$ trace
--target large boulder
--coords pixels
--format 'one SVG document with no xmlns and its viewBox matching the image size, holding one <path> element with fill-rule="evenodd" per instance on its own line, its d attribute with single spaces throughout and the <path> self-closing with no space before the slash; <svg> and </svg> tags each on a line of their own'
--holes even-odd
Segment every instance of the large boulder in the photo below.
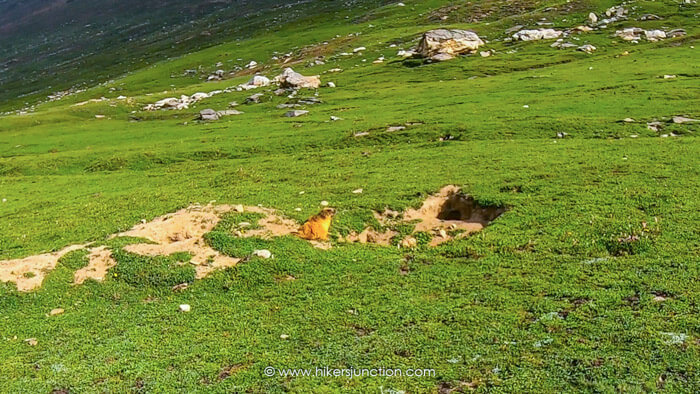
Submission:
<svg viewBox="0 0 700 394">
<path fill-rule="evenodd" d="M 475 53 L 484 43 L 477 34 L 471 31 L 454 29 L 435 29 L 424 33 L 416 50 L 419 55 L 423 57 L 438 61 L 449 60 L 460 54 L 471 53 Z"/>
<path fill-rule="evenodd" d="M 279 83 L 282 88 L 291 88 L 295 89 L 304 88 L 308 88 L 315 89 L 320 87 L 321 83 L 319 76 L 304 76 L 300 73 L 296 72 L 291 68 L 286 68 L 281 74 L 277 76 L 274 80 Z"/>
</svg>

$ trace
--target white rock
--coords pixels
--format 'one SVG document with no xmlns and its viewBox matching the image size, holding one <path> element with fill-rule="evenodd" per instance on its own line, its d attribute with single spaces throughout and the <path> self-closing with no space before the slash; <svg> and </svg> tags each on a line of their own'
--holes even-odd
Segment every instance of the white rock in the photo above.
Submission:
<svg viewBox="0 0 700 394">
<path fill-rule="evenodd" d="M 596 14 L 592 12 L 590 12 L 588 16 L 588 21 L 589 19 L 590 24 L 596 24 L 598 20 L 598 18 Z"/>
<path fill-rule="evenodd" d="M 289 338 L 289 335 L 285 334 L 281 334 L 280 337 L 280 339 L 285 340 Z"/>
<path fill-rule="evenodd" d="M 255 67 L 259 64 L 255 61 L 251 61 L 246 65 L 247 66 L 245 67 L 250 69 Z"/>
<path fill-rule="evenodd" d="M 309 111 L 305 110 L 292 110 L 294 111 L 289 111 L 284 114 L 285 117 L 297 117 L 305 115 L 309 113 Z"/>
<path fill-rule="evenodd" d="M 325 201 L 321 201 L 320 204 L 322 206 L 328 206 L 329 204 L 329 202 L 324 200 Z"/>
<path fill-rule="evenodd" d="M 436 61 L 442 61 L 451 59 L 460 54 L 475 53 L 479 47 L 484 45 L 484 41 L 475 33 L 467 30 L 451 29 L 435 29 L 424 33 L 417 47 L 416 52 L 425 58 L 429 58 Z"/>
<path fill-rule="evenodd" d="M 558 30 L 550 29 L 540 29 L 536 30 L 524 29 L 526 30 L 521 30 L 513 34 L 512 38 L 517 40 L 526 41 L 530 41 L 548 39 L 552 39 L 559 38 L 563 32 Z"/>
<path fill-rule="evenodd" d="M 361 188 L 355 190 L 353 190 L 352 193 L 355 194 L 359 194 L 363 193 L 363 189 Z"/>
<path fill-rule="evenodd" d="M 335 88 L 336 86 L 337 85 L 333 82 L 328 82 L 327 85 L 327 87 L 331 88 Z"/>
<path fill-rule="evenodd" d="M 666 38 L 666 35 L 664 31 L 660 30 L 648 30 L 644 32 L 646 39 L 653 42 L 656 41 L 661 40 Z"/>
<path fill-rule="evenodd" d="M 265 259 L 269 259 L 273 257 L 272 253 L 268 250 L 265 249 L 261 250 L 254 250 L 253 253 L 254 256 L 259 257 Z"/>
<path fill-rule="evenodd" d="M 491 56 L 491 52 L 489 51 L 481 51 L 480 54 L 481 57 L 487 57 Z"/>
<path fill-rule="evenodd" d="M 594 46 L 589 44 L 585 44 L 585 45 L 578 47 L 578 50 L 588 53 L 593 53 L 597 48 Z"/>
<path fill-rule="evenodd" d="M 342 120 L 342 118 L 335 116 L 331 116 L 330 119 L 332 121 L 337 121 Z"/>
<path fill-rule="evenodd" d="M 358 48 L 353 49 L 353 53 L 357 53 L 363 51 L 367 50 L 366 49 L 366 47 L 362 46 L 360 47 L 356 47 Z"/>
<path fill-rule="evenodd" d="M 674 79 L 678 76 L 674 75 L 664 75 L 664 77 L 662 78 L 667 79 Z"/>
<path fill-rule="evenodd" d="M 179 305 L 179 311 L 182 312 L 190 312 L 191 308 L 192 307 L 188 304 L 183 304 Z"/>
</svg>

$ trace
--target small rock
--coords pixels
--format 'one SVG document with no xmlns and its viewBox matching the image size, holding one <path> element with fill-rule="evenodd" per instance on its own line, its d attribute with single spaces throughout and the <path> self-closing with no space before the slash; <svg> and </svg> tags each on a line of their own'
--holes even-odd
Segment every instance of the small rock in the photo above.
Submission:
<svg viewBox="0 0 700 394">
<path fill-rule="evenodd" d="M 342 120 L 342 118 L 335 116 L 331 116 L 330 119 L 332 121 L 337 121 Z"/>
<path fill-rule="evenodd" d="M 96 120 L 97 119 L 101 119 L 105 118 L 105 115 L 95 115 Z"/>
<path fill-rule="evenodd" d="M 404 130 L 407 128 L 404 126 L 389 126 L 386 131 L 388 132 L 392 132 Z"/>
<path fill-rule="evenodd" d="M 243 114 L 243 112 L 235 110 L 224 110 L 220 111 L 217 111 L 216 114 L 219 118 L 220 117 L 235 115 L 239 115 Z"/>
<path fill-rule="evenodd" d="M 598 18 L 596 14 L 592 12 L 590 12 L 588 16 L 589 23 L 592 25 L 594 25 L 598 22 Z"/>
<path fill-rule="evenodd" d="M 289 111 L 284 114 L 285 117 L 297 117 L 305 115 L 309 113 L 309 111 L 305 110 L 292 110 L 294 111 Z"/>
<path fill-rule="evenodd" d="M 272 253 L 268 250 L 264 249 L 260 250 L 254 250 L 253 253 L 254 256 L 259 257 L 265 259 L 269 259 L 273 257 Z"/>
<path fill-rule="evenodd" d="M 352 193 L 355 194 L 359 194 L 363 193 L 363 189 L 361 188 L 355 190 L 353 190 Z"/>
<path fill-rule="evenodd" d="M 175 292 L 179 292 L 187 289 L 189 285 L 187 282 L 185 282 L 180 284 L 179 284 L 172 287 L 172 291 Z"/>
<path fill-rule="evenodd" d="M 320 202 L 320 205 L 323 206 L 328 206 L 329 204 L 329 202 L 324 200 Z"/>
<path fill-rule="evenodd" d="M 301 212 L 302 210 L 302 209 L 298 207 L 298 208 L 293 209 L 297 212 Z"/>
<path fill-rule="evenodd" d="M 590 54 L 594 52 L 597 48 L 594 46 L 589 44 L 585 44 L 585 45 L 578 47 L 578 50 Z"/>
<path fill-rule="evenodd" d="M 65 312 L 63 308 L 54 308 L 56 309 L 52 309 L 49 313 L 50 316 L 54 316 L 59 315 Z"/>
<path fill-rule="evenodd" d="M 674 75 L 664 75 L 663 78 L 666 79 L 674 79 L 678 76 Z"/>
<path fill-rule="evenodd" d="M 333 82 L 328 82 L 327 85 L 327 87 L 331 88 L 335 88 L 336 86 L 337 85 Z"/>
<path fill-rule="evenodd" d="M 24 340 L 29 346 L 36 346 L 38 344 L 38 340 L 37 342 L 36 338 L 29 338 Z"/>
<path fill-rule="evenodd" d="M 523 105 L 523 108 L 529 108 L 529 105 Z"/>
<path fill-rule="evenodd" d="M 438 233 L 441 238 L 447 238 L 447 233 L 444 229 L 440 229 Z"/>
<path fill-rule="evenodd" d="M 179 305 L 179 311 L 182 312 L 190 312 L 191 308 L 192 307 L 188 304 L 183 304 Z"/>
<path fill-rule="evenodd" d="M 491 52 L 489 51 L 481 51 L 480 54 L 481 57 L 487 57 L 491 56 Z"/>
<path fill-rule="evenodd" d="M 658 295 L 654 297 L 653 296 L 653 301 L 656 302 L 662 302 L 666 300 L 668 298 Z"/>
<path fill-rule="evenodd" d="M 632 123 L 636 121 L 632 118 L 628 118 L 630 117 L 622 119 L 622 122 L 627 123 Z"/>
<path fill-rule="evenodd" d="M 239 204 L 233 206 L 233 211 L 239 213 L 240 213 L 244 212 L 244 208 L 243 205 Z"/>
<path fill-rule="evenodd" d="M 366 49 L 366 48 L 362 46 L 354 49 L 353 48 L 353 53 L 357 53 L 363 51 L 367 50 Z"/>
<path fill-rule="evenodd" d="M 281 334 L 280 337 L 280 339 L 285 340 L 289 339 L 290 336 L 286 334 Z"/>
<path fill-rule="evenodd" d="M 200 114 L 200 119 L 204 121 L 214 121 L 219 119 L 219 117 L 216 112 L 212 109 L 205 109 L 201 111 L 200 110 L 199 116 Z"/>
<path fill-rule="evenodd" d="M 696 122 L 700 122 L 700 120 L 696 119 L 689 118 L 681 116 L 675 116 L 672 118 L 672 122 L 677 124 L 692 123 Z"/>
<path fill-rule="evenodd" d="M 663 128 L 663 123 L 662 123 L 658 121 L 654 121 L 652 122 L 648 122 L 647 124 L 647 128 L 650 130 L 657 132 L 662 128 Z"/>
</svg>

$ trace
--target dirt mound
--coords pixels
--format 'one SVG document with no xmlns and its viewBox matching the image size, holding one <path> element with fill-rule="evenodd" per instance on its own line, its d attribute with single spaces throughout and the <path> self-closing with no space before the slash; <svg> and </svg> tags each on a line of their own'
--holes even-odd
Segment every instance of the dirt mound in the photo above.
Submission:
<svg viewBox="0 0 700 394">
<path fill-rule="evenodd" d="M 465 236 L 471 233 L 480 231 L 492 221 L 505 212 L 505 208 L 493 206 L 483 207 L 476 202 L 473 197 L 466 195 L 456 185 L 449 185 L 444 187 L 437 193 L 428 197 L 419 209 L 407 209 L 402 216 L 399 212 L 387 209 L 383 213 L 375 212 L 374 216 L 381 225 L 386 226 L 417 221 L 414 232 L 431 232 L 433 236 L 430 245 L 435 246 L 452 239 Z M 371 228 L 367 228 L 360 233 L 352 233 L 343 240 L 348 242 L 373 243 L 384 245 L 390 245 L 392 240 L 398 233 L 391 230 L 379 232 Z M 402 240 L 401 245 L 406 246 L 414 245 L 417 241 L 411 236 L 407 236 Z M 450 232 L 459 233 L 451 236 Z"/>
<path fill-rule="evenodd" d="M 90 248 L 88 257 L 89 261 L 87 266 L 76 271 L 74 275 L 74 284 L 82 284 L 85 280 L 90 279 L 100 281 L 104 279 L 109 269 L 116 265 L 116 261 L 112 257 L 111 251 L 104 246 L 91 249 Z"/>
<path fill-rule="evenodd" d="M 211 205 L 203 206 L 196 205 L 156 218 L 150 222 L 140 224 L 128 231 L 116 235 L 123 236 L 144 238 L 154 243 L 139 243 L 125 246 L 124 250 L 128 252 L 148 256 L 169 255 L 178 252 L 187 252 L 192 256 L 190 263 L 195 264 L 196 278 L 202 278 L 215 270 L 233 266 L 238 263 L 241 259 L 223 255 L 206 244 L 203 238 L 205 234 L 211 231 L 218 223 L 221 215 L 232 210 L 232 206 L 224 205 L 215 206 Z"/>
<path fill-rule="evenodd" d="M 29 291 L 40 286 L 44 279 L 46 273 L 54 269 L 59 259 L 68 253 L 82 249 L 88 245 L 72 245 L 56 252 L 37 255 L 19 259 L 0 261 L 0 281 L 16 283 L 18 291 Z"/>
</svg>

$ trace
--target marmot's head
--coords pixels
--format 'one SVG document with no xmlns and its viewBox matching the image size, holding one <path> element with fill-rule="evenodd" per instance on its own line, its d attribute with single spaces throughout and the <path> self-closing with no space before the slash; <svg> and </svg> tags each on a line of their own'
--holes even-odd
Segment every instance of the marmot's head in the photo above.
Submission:
<svg viewBox="0 0 700 394">
<path fill-rule="evenodd" d="M 330 217 L 332 217 L 336 212 L 336 210 L 332 208 L 325 208 L 320 212 L 320 216 L 325 218 Z"/>
</svg>

